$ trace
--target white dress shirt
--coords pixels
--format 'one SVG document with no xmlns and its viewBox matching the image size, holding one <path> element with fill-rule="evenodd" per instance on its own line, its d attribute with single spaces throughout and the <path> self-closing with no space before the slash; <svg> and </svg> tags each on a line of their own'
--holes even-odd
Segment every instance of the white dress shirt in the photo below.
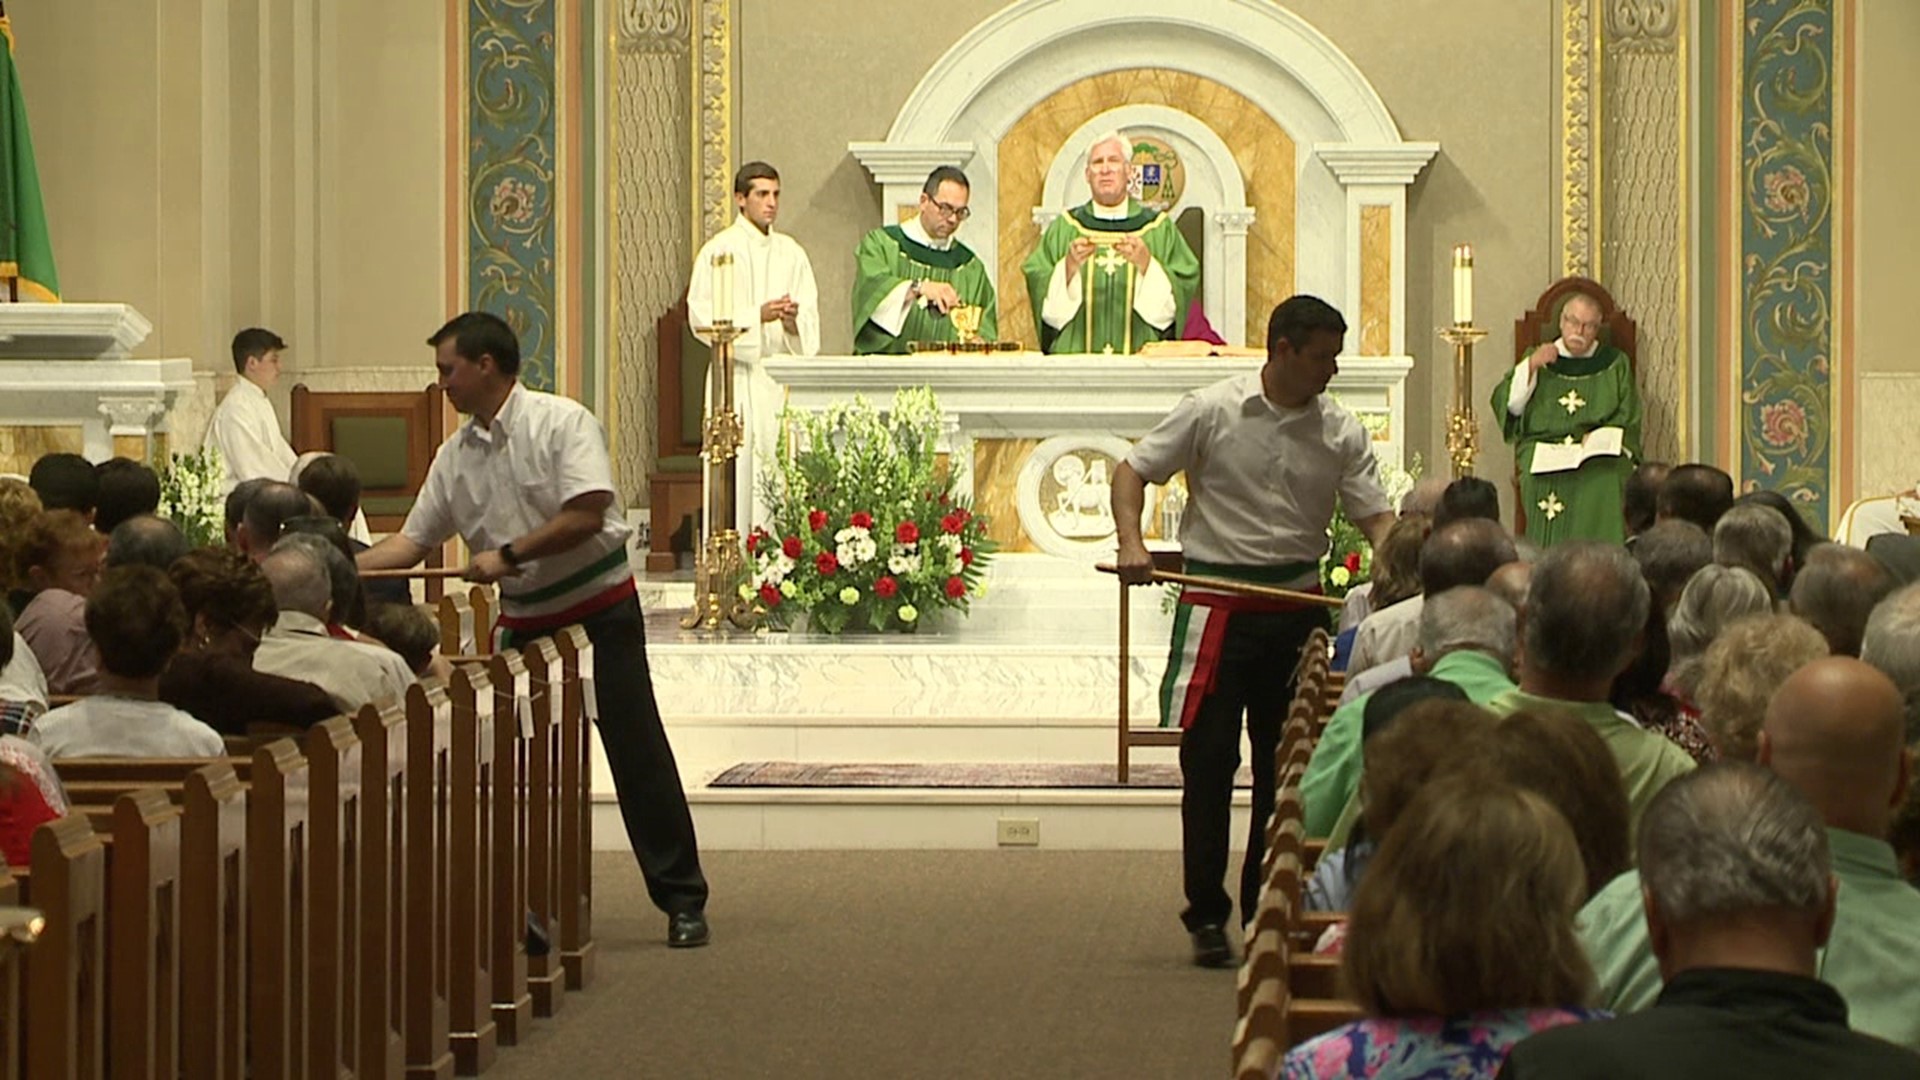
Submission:
<svg viewBox="0 0 1920 1080">
<path fill-rule="evenodd" d="M 245 377 L 239 377 L 213 414 L 202 445 L 218 450 L 224 465 L 223 493 L 230 492 L 241 481 L 260 478 L 287 482 L 298 457 L 283 435 L 273 406 L 262 389 Z"/>
<path fill-rule="evenodd" d="M 13 634 L 13 657 L 4 667 L 0 667 L 0 701 L 36 706 L 31 712 L 36 715 L 48 707 L 48 681 L 32 648 L 16 630 Z"/>
<path fill-rule="evenodd" d="M 1420 624 L 1424 607 L 1424 594 L 1414 596 L 1372 613 L 1360 624 L 1350 653 L 1348 671 L 1365 672 L 1374 667 L 1409 655 L 1418 642 Z"/>
<path fill-rule="evenodd" d="M 225 756 L 226 750 L 222 737 L 209 726 L 174 706 L 155 700 L 98 694 L 46 713 L 27 732 L 26 739 L 53 759 L 96 756 L 197 758 Z"/>
<path fill-rule="evenodd" d="M 1163 331 L 1171 327 L 1177 314 L 1171 281 L 1157 258 L 1150 258 L 1147 269 L 1137 275 L 1133 309 L 1147 324 Z M 1069 282 L 1066 273 L 1066 262 L 1064 258 L 1055 264 L 1042 307 L 1042 319 L 1054 330 L 1062 329 L 1079 312 L 1083 301 L 1082 285 L 1086 269 L 1083 265 Z M 1115 207 L 1105 207 L 1093 201 L 1087 204 L 1093 216 L 1103 220 L 1120 220 L 1131 216 L 1131 201 L 1124 201 Z"/>
<path fill-rule="evenodd" d="M 351 713 L 370 703 L 384 704 L 401 699 L 415 678 L 403 659 L 386 647 L 331 637 L 322 621 L 301 612 L 283 611 L 262 639 L 253 658 L 255 670 L 318 685 L 344 713 Z"/>
</svg>

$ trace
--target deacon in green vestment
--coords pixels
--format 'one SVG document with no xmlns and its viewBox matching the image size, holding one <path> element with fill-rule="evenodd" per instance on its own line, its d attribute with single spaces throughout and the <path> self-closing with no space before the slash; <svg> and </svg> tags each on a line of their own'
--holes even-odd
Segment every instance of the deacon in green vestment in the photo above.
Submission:
<svg viewBox="0 0 1920 1080">
<path fill-rule="evenodd" d="M 1178 337 L 1199 280 L 1199 263 L 1172 219 L 1128 197 L 1132 143 L 1117 131 L 1098 137 L 1089 150 L 1086 178 L 1093 199 L 1053 220 L 1023 268 L 1043 350 L 1050 353 L 1136 353 L 1147 343 Z"/>
<path fill-rule="evenodd" d="M 1592 297 L 1577 292 L 1563 305 L 1560 318 L 1561 337 L 1526 356 L 1496 385 L 1491 403 L 1508 443 L 1514 445 L 1526 538 L 1544 547 L 1570 540 L 1625 541 L 1623 506 L 1625 483 L 1640 458 L 1642 410 L 1630 359 L 1624 351 L 1598 341 L 1602 309 Z M 1536 475 L 1531 471 L 1537 446 L 1543 443 L 1579 443 L 1596 428 L 1621 427 L 1623 455 L 1591 457 L 1576 469 Z"/>
<path fill-rule="evenodd" d="M 873 230 L 862 241 L 856 252 L 856 279 L 851 293 L 856 354 L 905 354 L 914 342 L 953 342 L 961 338 L 948 314 L 959 304 L 981 308 L 978 338 L 989 343 L 998 339 L 997 309 L 992 279 L 976 253 L 952 237 L 969 215 L 970 184 L 961 169 L 945 165 L 930 173 L 920 197 L 918 215 L 899 225 Z"/>
</svg>

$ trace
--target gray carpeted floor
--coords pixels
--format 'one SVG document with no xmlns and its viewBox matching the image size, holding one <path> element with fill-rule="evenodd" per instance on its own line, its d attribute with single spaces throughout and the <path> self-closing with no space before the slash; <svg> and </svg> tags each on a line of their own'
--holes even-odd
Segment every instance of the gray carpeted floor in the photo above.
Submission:
<svg viewBox="0 0 1920 1080">
<path fill-rule="evenodd" d="M 664 946 L 665 920 L 649 904 L 630 856 L 596 856 L 596 935 L 601 951 L 597 982 L 585 992 L 569 995 L 557 1018 L 538 1022 L 528 1043 L 504 1051 L 489 1077 L 784 1078 L 1144 1078 L 1220 1076 L 1228 1071 L 1235 974 L 1191 968 L 1177 914 L 1181 903 L 1178 853 L 971 851 L 963 852 L 725 852 L 706 855 L 715 943 L 706 949 L 674 953 Z"/>
</svg>

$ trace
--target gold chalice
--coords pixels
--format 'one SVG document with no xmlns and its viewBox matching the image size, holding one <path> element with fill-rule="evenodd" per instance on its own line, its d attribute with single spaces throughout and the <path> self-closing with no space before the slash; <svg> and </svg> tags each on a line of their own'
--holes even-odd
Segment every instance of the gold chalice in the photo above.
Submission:
<svg viewBox="0 0 1920 1080">
<path fill-rule="evenodd" d="M 979 343 L 979 332 L 984 312 L 983 306 L 970 304 L 957 304 L 949 310 L 948 315 L 957 334 L 959 344 L 971 345 Z"/>
</svg>

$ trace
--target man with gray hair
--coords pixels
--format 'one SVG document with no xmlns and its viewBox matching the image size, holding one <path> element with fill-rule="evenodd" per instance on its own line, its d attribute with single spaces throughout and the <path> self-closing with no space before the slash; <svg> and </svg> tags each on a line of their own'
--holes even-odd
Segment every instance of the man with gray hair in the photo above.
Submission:
<svg viewBox="0 0 1920 1080">
<path fill-rule="evenodd" d="M 1516 615 L 1512 607 L 1489 590 L 1476 586 L 1458 586 L 1430 597 L 1421 615 L 1418 641 L 1409 659 L 1407 675 L 1422 674 L 1458 686 L 1476 704 L 1486 705 L 1515 688 L 1510 675 L 1515 650 Z M 1301 784 L 1308 836 L 1328 836 L 1348 814 L 1362 771 L 1361 747 L 1364 712 L 1375 691 L 1370 690 L 1338 706 L 1317 743 Z"/>
<path fill-rule="evenodd" d="M 1347 670 L 1360 676 L 1377 666 L 1406 659 L 1415 643 L 1426 598 L 1462 585 L 1482 586 L 1499 567 L 1516 559 L 1517 553 L 1511 536 L 1499 522 L 1472 516 L 1437 526 L 1422 546 L 1420 556 L 1421 594 L 1372 614 L 1358 628 Z M 1398 677 L 1404 677 L 1406 670 L 1398 670 Z"/>
<path fill-rule="evenodd" d="M 1909 769 L 1902 745 L 1904 703 L 1888 677 L 1853 657 L 1826 657 L 1805 665 L 1783 683 L 1769 704 L 1756 759 L 1807 798 L 1826 825 L 1826 840 L 1840 884 L 1838 919 L 1820 962 L 1820 977 L 1845 996 L 1855 1029 L 1920 1051 L 1920 909 L 1920 894 L 1902 881 L 1893 850 L 1885 839 L 1891 819 L 1909 787 Z M 1610 883 L 1582 909 L 1580 930 L 1599 984 L 1596 1003 L 1619 1013 L 1652 1005 L 1659 991 L 1659 975 L 1640 913 L 1641 882 L 1630 872 Z"/>
<path fill-rule="evenodd" d="M 1910 772 L 1920 772 L 1920 582 L 1900 588 L 1876 606 L 1869 617 L 1862 640 L 1861 659 L 1890 677 L 1902 693 L 1906 703 L 1906 738 Z M 1888 837 L 1901 861 L 1908 880 L 1920 888 L 1920 784 L 1911 785 L 1904 807 L 1897 812 Z"/>
<path fill-rule="evenodd" d="M 1737 504 L 1722 515 L 1713 530 L 1713 561 L 1719 565 L 1748 568 L 1770 585 L 1777 595 L 1785 595 L 1795 569 L 1792 562 L 1793 533 L 1791 526 L 1777 510 L 1757 503 Z"/>
<path fill-rule="evenodd" d="M 1820 543 L 1809 550 L 1805 566 L 1798 569 L 1789 594 L 1790 611 L 1814 626 L 1826 637 L 1834 655 L 1859 656 L 1867 622 L 1876 606 L 1893 591 L 1896 582 L 1881 561 L 1861 550 L 1836 543 Z"/>
<path fill-rule="evenodd" d="M 1653 599 L 1663 613 L 1669 613 L 1693 575 L 1714 561 L 1713 541 L 1707 532 L 1691 522 L 1679 519 L 1668 519 L 1660 522 L 1641 534 L 1631 550 L 1653 592 Z"/>
<path fill-rule="evenodd" d="M 255 670 L 318 685 L 345 714 L 371 703 L 385 703 L 402 697 L 415 678 L 402 657 L 381 646 L 332 637 L 326 624 L 333 606 L 331 582 L 323 559 L 307 542 L 290 536 L 278 543 L 259 565 L 271 584 L 279 614 L 275 623 L 262 638 L 253 659 Z"/>
<path fill-rule="evenodd" d="M 1665 985 L 1652 1009 L 1612 1021 L 1567 1026 L 1526 1039 L 1513 1048 L 1499 1075 L 1517 1080 L 1528 1077 L 1912 1077 L 1920 1074 L 1920 1055 L 1848 1028 L 1849 1004 L 1828 974 L 1820 951 L 1836 933 L 1836 881 L 1832 869 L 1845 855 L 1832 852 L 1817 808 L 1783 779 L 1757 766 L 1729 762 L 1674 781 L 1655 799 L 1643 819 L 1638 845 L 1639 879 L 1636 900 Z"/>
<path fill-rule="evenodd" d="M 1551 547 L 1534 569 L 1530 582 L 1518 688 L 1493 701 L 1492 708 L 1503 715 L 1524 711 L 1565 711 L 1585 721 L 1603 738 L 1621 770 L 1634 823 L 1665 783 L 1692 770 L 1696 763 L 1675 743 L 1636 724 L 1609 704 L 1612 683 L 1638 654 L 1651 603 L 1650 590 L 1633 558 L 1616 544 L 1578 540 Z"/>
</svg>

